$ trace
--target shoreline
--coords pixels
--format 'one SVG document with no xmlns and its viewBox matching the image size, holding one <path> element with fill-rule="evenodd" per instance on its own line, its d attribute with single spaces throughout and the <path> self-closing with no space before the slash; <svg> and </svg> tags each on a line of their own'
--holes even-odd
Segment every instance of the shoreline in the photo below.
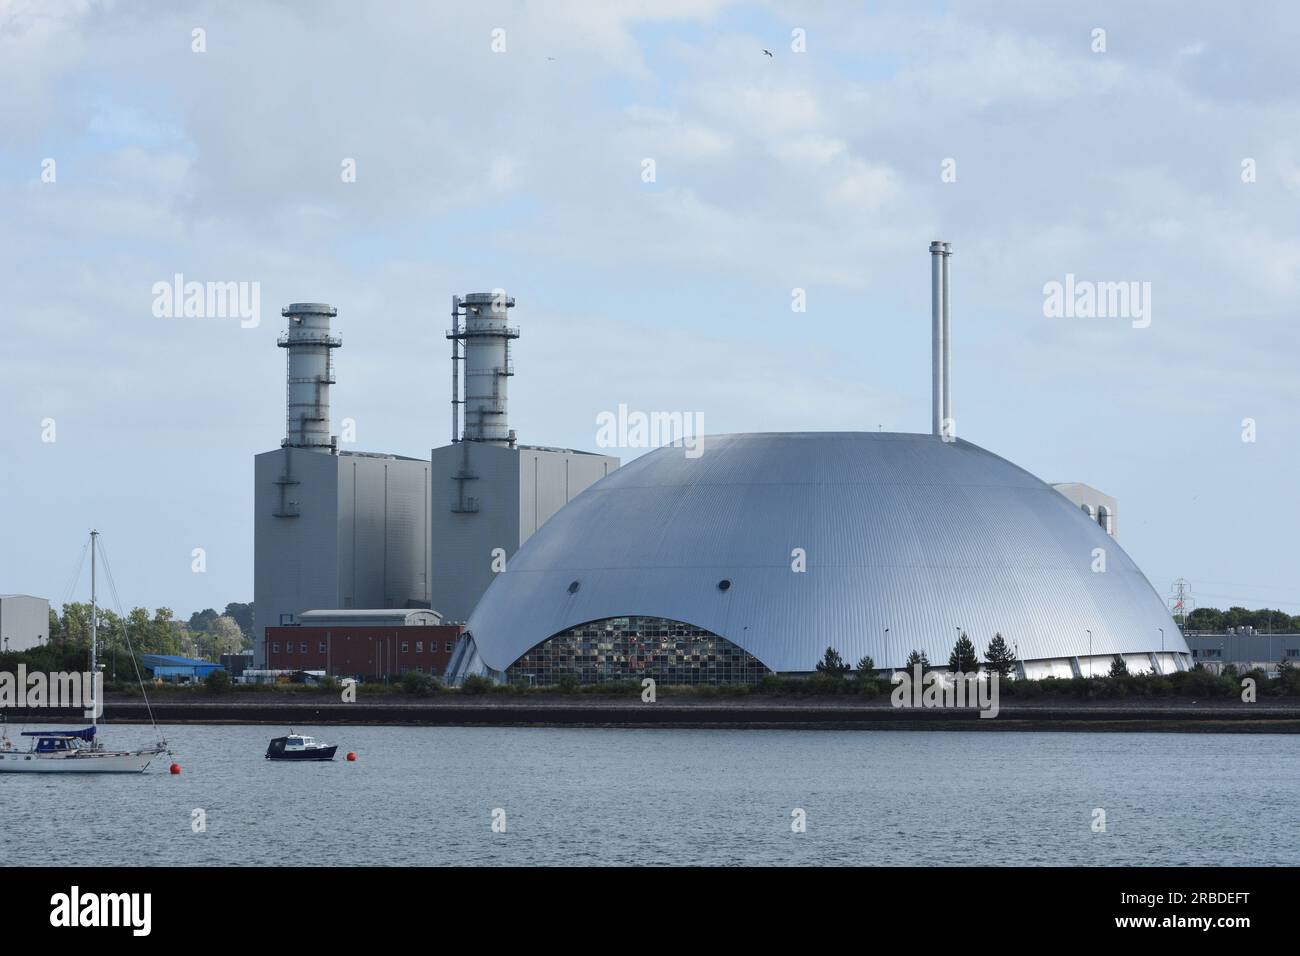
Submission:
<svg viewBox="0 0 1300 956">
<path fill-rule="evenodd" d="M 1053 703 L 1004 702 L 996 718 L 981 718 L 978 710 L 895 708 L 885 700 L 853 702 L 768 699 L 724 700 L 661 700 L 654 703 L 606 699 L 560 698 L 526 702 L 458 698 L 388 702 L 254 701 L 233 702 L 224 700 L 155 701 L 152 709 L 159 724 L 210 724 L 565 727 L 651 729 L 963 730 L 1218 733 L 1300 733 L 1300 705 L 1291 703 L 1189 702 L 1184 703 L 1115 701 Z M 11 708 L 0 711 L 12 729 L 20 723 L 85 723 L 82 710 Z M 102 721 L 112 724 L 148 724 L 144 702 L 106 699 Z"/>
</svg>

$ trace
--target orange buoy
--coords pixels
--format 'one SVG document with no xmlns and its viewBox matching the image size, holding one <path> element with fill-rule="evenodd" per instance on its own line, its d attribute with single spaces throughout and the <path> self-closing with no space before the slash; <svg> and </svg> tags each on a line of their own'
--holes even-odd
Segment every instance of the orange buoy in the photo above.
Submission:
<svg viewBox="0 0 1300 956">
<path fill-rule="evenodd" d="M 355 752 L 348 752 L 346 756 L 346 760 L 350 762 L 355 762 L 357 758 Z"/>
<path fill-rule="evenodd" d="M 181 766 L 177 763 L 173 762 L 170 766 L 169 770 L 171 775 L 179 775 L 181 772 Z"/>
</svg>

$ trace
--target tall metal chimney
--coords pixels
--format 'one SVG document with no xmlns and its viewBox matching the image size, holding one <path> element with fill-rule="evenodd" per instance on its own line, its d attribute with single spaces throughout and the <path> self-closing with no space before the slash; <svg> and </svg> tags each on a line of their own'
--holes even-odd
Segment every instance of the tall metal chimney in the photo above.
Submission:
<svg viewBox="0 0 1300 956">
<path fill-rule="evenodd" d="M 332 350 L 341 346 L 341 339 L 330 335 L 330 319 L 337 315 L 337 309 L 325 303 L 294 303 L 282 309 L 282 314 L 287 320 L 287 331 L 278 338 L 277 344 L 287 352 L 286 383 L 286 436 L 281 446 L 304 448 L 331 452 L 336 450 L 337 441 L 330 434 L 329 386 L 335 383 Z"/>
<path fill-rule="evenodd" d="M 452 327 L 447 336 L 451 343 L 451 368 L 452 372 L 451 387 L 451 444 L 460 441 L 460 406 L 462 402 L 460 397 L 459 368 L 461 360 L 460 351 L 460 327 L 461 300 L 459 296 L 453 294 L 451 314 Z"/>
<path fill-rule="evenodd" d="M 946 291 L 947 287 L 946 272 L 947 244 L 937 240 L 930 244 L 932 283 L 932 436 L 941 437 L 947 402 L 947 314 Z"/>
<path fill-rule="evenodd" d="M 953 417 L 952 408 L 950 375 L 951 371 L 950 304 L 949 271 L 949 261 L 951 254 L 951 244 L 943 241 L 942 246 L 942 380 L 942 395 L 941 436 L 951 440 L 955 438 L 955 422 Z"/>
<path fill-rule="evenodd" d="M 515 445 L 515 433 L 508 428 L 507 380 L 514 374 L 510 356 L 510 341 L 519 337 L 519 330 L 508 325 L 508 309 L 515 307 L 515 300 L 500 290 L 489 293 L 469 293 L 458 301 L 453 298 L 454 324 L 446 336 L 453 340 L 453 389 L 456 375 L 455 343 L 463 342 L 464 398 L 453 395 L 453 428 L 457 405 L 464 405 L 464 430 L 459 440 Z M 460 313 L 465 317 L 463 327 L 459 321 Z"/>
</svg>

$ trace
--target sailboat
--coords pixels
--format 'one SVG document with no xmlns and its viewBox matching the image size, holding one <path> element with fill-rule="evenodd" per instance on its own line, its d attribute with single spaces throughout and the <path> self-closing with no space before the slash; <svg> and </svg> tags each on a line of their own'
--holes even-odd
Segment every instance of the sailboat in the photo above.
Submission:
<svg viewBox="0 0 1300 956">
<path fill-rule="evenodd" d="M 22 732 L 21 736 L 33 739 L 29 750 L 17 749 L 5 736 L 0 736 L 0 773 L 142 773 L 156 757 L 167 752 L 166 741 L 161 740 L 153 747 L 129 751 L 108 750 L 97 737 L 99 700 L 94 700 L 91 709 L 91 726 L 85 729 Z M 97 674 L 97 626 L 96 559 L 98 531 L 92 530 L 90 544 L 91 558 L 91 618 L 90 671 L 94 688 L 93 676 Z M 137 666 L 137 678 L 144 693 L 144 687 Z"/>
</svg>

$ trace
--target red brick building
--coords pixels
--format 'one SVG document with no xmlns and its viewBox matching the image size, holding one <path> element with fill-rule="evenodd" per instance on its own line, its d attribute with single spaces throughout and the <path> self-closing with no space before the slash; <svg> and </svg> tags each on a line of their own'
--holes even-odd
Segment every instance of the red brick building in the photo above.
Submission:
<svg viewBox="0 0 1300 956">
<path fill-rule="evenodd" d="M 278 626 L 265 628 L 267 668 L 275 670 L 317 670 L 336 677 L 355 677 L 365 681 L 388 677 L 395 678 L 408 671 L 440 675 L 444 674 L 462 629 L 460 625 L 440 625 L 376 626 L 372 625 Z"/>
</svg>

